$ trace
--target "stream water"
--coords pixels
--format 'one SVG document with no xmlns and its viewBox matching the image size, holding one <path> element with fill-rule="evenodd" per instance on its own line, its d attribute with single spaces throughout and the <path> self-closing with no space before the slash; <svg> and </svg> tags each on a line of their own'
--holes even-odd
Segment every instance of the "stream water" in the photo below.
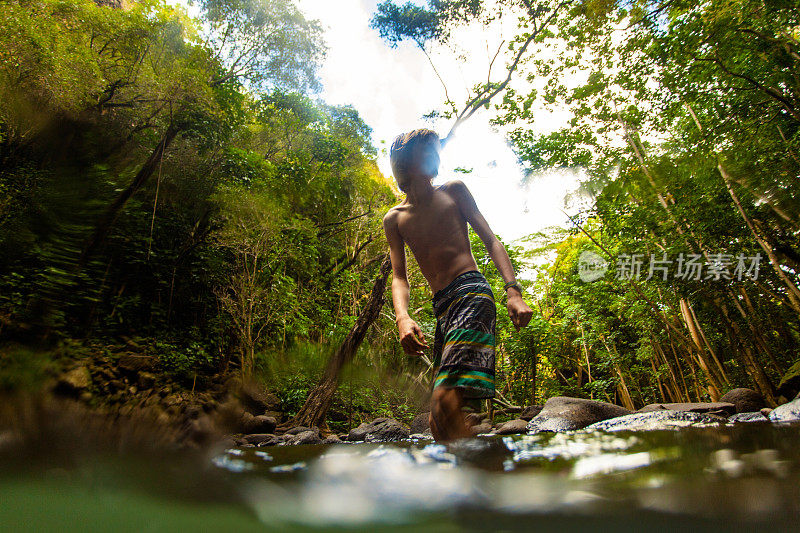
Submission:
<svg viewBox="0 0 800 533">
<path fill-rule="evenodd" d="M 424 439 L 399 442 L 219 449 L 207 457 L 163 460 L 105 454 L 40 459 L 15 465 L 6 454 L 0 484 L 0 528 L 4 531 L 196 531 L 341 530 L 435 530 L 664 531 L 688 529 L 708 531 L 756 530 L 800 531 L 800 427 L 753 423 L 722 427 L 614 433 L 585 431 L 506 437 L 481 437 L 446 447 Z"/>
</svg>

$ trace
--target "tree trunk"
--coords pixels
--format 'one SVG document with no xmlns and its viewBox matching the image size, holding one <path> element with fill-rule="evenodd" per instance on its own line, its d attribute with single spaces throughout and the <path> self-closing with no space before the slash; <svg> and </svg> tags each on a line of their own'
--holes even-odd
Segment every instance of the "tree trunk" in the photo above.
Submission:
<svg viewBox="0 0 800 533">
<path fill-rule="evenodd" d="M 334 394 L 338 386 L 341 372 L 344 366 L 352 360 L 372 323 L 376 320 L 385 301 L 384 294 L 391 266 L 389 254 L 386 254 L 376 278 L 368 301 L 361 311 L 356 321 L 343 342 L 327 363 L 324 373 L 320 381 L 310 393 L 302 407 L 294 419 L 281 425 L 282 430 L 294 426 L 316 427 L 322 430 L 327 430 L 325 419 Z"/>
<path fill-rule="evenodd" d="M 726 187 L 736 206 L 738 211 L 758 244 L 763 249 L 778 277 L 784 284 L 787 288 L 787 295 L 793 309 L 800 315 L 800 290 L 789 278 L 783 270 L 774 250 L 757 232 L 751 220 L 747 215 L 742 206 L 740 201 L 731 184 L 731 178 L 720 162 L 718 169 Z"/>
<path fill-rule="evenodd" d="M 173 125 L 169 125 L 158 144 L 136 175 L 131 183 L 112 203 L 106 210 L 100 219 L 94 231 L 87 241 L 77 266 L 79 270 L 85 265 L 97 249 L 104 241 L 120 212 L 130 198 L 142 188 L 159 166 L 165 151 L 180 131 Z"/>
<path fill-rule="evenodd" d="M 676 376 L 675 371 L 671 363 L 666 356 L 661 346 L 651 336 L 651 342 L 653 346 L 655 356 L 659 362 L 660 367 L 662 363 L 666 364 L 669 371 L 669 379 L 666 384 L 667 385 L 666 389 L 669 392 L 673 402 L 679 402 L 683 401 L 682 392 Z M 688 401 L 688 393 L 687 391 L 686 401 Z"/>
<path fill-rule="evenodd" d="M 659 394 L 662 399 L 667 400 L 667 392 L 662 384 L 661 379 L 659 375 L 658 368 L 655 363 L 655 355 L 650 358 L 651 367 L 653 371 L 653 375 L 655 376 Z"/>
<path fill-rule="evenodd" d="M 710 353 L 718 371 L 723 385 L 729 386 L 730 382 L 724 367 L 708 340 L 700 323 L 696 315 L 693 307 L 690 301 L 686 300 L 686 304 L 694 323 L 698 333 L 709 353 Z"/>
<path fill-rule="evenodd" d="M 738 325 L 731 317 L 726 304 L 717 301 L 718 307 L 722 310 L 722 314 L 730 328 L 730 333 L 732 336 L 732 341 L 739 340 L 739 343 L 742 348 L 740 358 L 756 386 L 756 390 L 762 394 L 770 406 L 774 407 L 778 405 L 775 393 L 775 389 L 770 380 L 755 357 L 752 351 L 744 340 L 746 337 L 742 333 Z"/>
<path fill-rule="evenodd" d="M 721 396 L 720 390 L 721 386 L 719 379 L 714 371 L 706 354 L 700 337 L 685 299 L 680 298 L 680 307 L 682 315 L 695 345 L 697 361 L 707 378 L 707 390 L 712 402 L 718 401 Z"/>
<path fill-rule="evenodd" d="M 751 331 L 758 347 L 762 349 L 767 356 L 771 365 L 777 376 L 782 376 L 784 371 L 779 364 L 769 342 L 762 332 L 767 330 L 761 323 L 757 316 L 757 312 L 744 287 L 739 287 L 739 292 L 743 297 L 743 301 L 748 310 L 746 312 L 737 299 L 733 300 L 734 305 L 741 315 Z M 759 324 L 754 324 L 754 320 L 758 320 Z"/>
<path fill-rule="evenodd" d="M 530 405 L 536 404 L 536 397 L 537 375 L 537 355 L 534 349 L 532 356 L 531 381 L 531 400 Z"/>
</svg>

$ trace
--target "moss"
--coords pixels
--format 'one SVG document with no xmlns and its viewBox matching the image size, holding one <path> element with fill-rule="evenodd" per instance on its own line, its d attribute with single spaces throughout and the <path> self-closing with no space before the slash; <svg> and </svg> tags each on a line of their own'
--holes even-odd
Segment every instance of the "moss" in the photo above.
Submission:
<svg viewBox="0 0 800 533">
<path fill-rule="evenodd" d="M 795 394 L 800 388 L 800 360 L 798 360 L 789 368 L 783 376 L 778 387 L 779 393 L 788 397 Z"/>
</svg>

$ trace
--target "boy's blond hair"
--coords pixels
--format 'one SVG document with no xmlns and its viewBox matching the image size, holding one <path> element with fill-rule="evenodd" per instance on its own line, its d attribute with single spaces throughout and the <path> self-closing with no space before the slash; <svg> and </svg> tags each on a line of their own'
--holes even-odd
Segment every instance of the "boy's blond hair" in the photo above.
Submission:
<svg viewBox="0 0 800 533">
<path fill-rule="evenodd" d="M 411 163 L 411 159 L 417 152 L 417 147 L 421 147 L 422 151 L 418 153 L 424 158 L 423 165 L 426 172 L 433 176 L 437 175 L 440 161 L 439 152 L 441 148 L 441 143 L 437 133 L 429 129 L 421 128 L 397 136 L 390 149 L 390 162 L 395 177 L 402 176 Z"/>
</svg>

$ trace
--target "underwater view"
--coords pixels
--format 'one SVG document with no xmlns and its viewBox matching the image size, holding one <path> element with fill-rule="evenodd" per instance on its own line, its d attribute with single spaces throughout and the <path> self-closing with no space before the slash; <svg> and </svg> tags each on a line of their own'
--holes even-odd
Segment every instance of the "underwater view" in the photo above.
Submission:
<svg viewBox="0 0 800 533">
<path fill-rule="evenodd" d="M 767 530 L 796 531 L 800 500 L 800 426 L 753 423 L 733 426 L 691 427 L 644 431 L 582 431 L 468 439 L 445 446 L 423 438 L 387 443 L 218 448 L 204 454 L 175 456 L 131 450 L 128 455 L 102 454 L 81 456 L 74 448 L 70 458 L 56 442 L 51 453 L 42 445 L 24 465 L 14 460 L 14 444 L 0 438 L 3 468 L 0 490 L 0 520 L 4 531 L 145 531 L 210 530 L 226 531 L 317 530 L 390 531 L 400 530 L 551 531 L 675 531 L 690 528 L 705 531 Z"/>
</svg>

